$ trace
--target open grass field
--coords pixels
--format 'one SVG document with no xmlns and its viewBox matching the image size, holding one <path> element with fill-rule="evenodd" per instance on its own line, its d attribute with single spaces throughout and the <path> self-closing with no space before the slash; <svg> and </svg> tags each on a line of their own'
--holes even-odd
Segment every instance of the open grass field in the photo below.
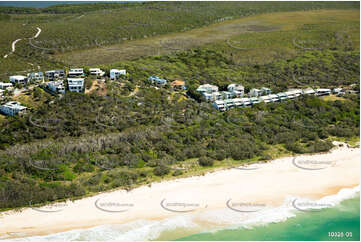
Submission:
<svg viewBox="0 0 361 242">
<path fill-rule="evenodd" d="M 71 65 L 93 65 L 108 64 L 123 60 L 130 60 L 145 56 L 156 56 L 198 47 L 206 45 L 212 49 L 221 50 L 242 62 L 265 63 L 278 59 L 282 59 L 293 56 L 303 48 L 316 49 L 349 48 L 359 49 L 359 10 L 317 10 L 311 11 L 286 12 L 267 14 L 226 21 L 208 26 L 176 34 L 169 34 L 140 40 L 132 41 L 106 47 L 68 53 L 56 55 L 56 59 Z"/>
</svg>

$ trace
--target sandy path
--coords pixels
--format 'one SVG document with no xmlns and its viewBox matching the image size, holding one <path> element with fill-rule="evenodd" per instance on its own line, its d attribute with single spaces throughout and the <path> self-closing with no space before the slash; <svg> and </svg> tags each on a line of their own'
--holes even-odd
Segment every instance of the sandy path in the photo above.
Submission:
<svg viewBox="0 0 361 242">
<path fill-rule="evenodd" d="M 296 197 L 304 197 L 312 199 L 318 199 L 327 195 L 336 194 L 341 188 L 350 188 L 359 185 L 360 177 L 360 148 L 349 148 L 345 146 L 333 150 L 326 154 L 308 155 L 297 156 L 298 162 L 316 161 L 322 164 L 327 164 L 324 169 L 314 170 L 301 169 L 294 165 L 292 157 L 281 158 L 268 163 L 258 165 L 258 169 L 252 170 L 229 169 L 206 174 L 205 176 L 186 178 L 152 184 L 152 186 L 143 186 L 128 192 L 123 190 L 119 190 L 101 194 L 50 208 L 46 207 L 40 208 L 43 212 L 29 208 L 19 212 L 5 212 L 0 219 L 0 233 L 20 233 L 27 235 L 41 235 L 81 228 L 86 228 L 106 224 L 121 224 L 141 219 L 154 220 L 169 218 L 183 214 L 172 210 L 186 210 L 195 209 L 191 214 L 197 215 L 198 212 L 213 211 L 219 209 L 226 209 L 228 200 L 250 203 L 261 203 L 272 207 L 281 205 L 289 196 Z M 192 207 L 178 206 L 172 203 L 198 204 L 200 206 Z"/>
</svg>

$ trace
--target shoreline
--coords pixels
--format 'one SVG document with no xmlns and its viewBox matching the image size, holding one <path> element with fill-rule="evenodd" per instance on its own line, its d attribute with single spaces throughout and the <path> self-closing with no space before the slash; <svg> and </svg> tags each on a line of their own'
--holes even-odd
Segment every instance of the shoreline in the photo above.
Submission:
<svg viewBox="0 0 361 242">
<path fill-rule="evenodd" d="M 257 164 L 258 168 L 253 170 L 227 169 L 209 172 L 202 176 L 196 176 L 152 183 L 151 186 L 145 185 L 136 188 L 130 191 L 118 190 L 105 192 L 89 197 L 82 198 L 73 202 L 68 201 L 57 207 L 57 203 L 38 208 L 25 208 L 20 211 L 9 210 L 0 213 L 0 239 L 20 238 L 31 236 L 45 235 L 79 229 L 85 229 L 108 224 L 126 224 L 140 220 L 155 221 L 176 217 L 180 215 L 193 215 L 198 219 L 197 215 L 206 212 L 227 208 L 226 203 L 231 200 L 239 202 L 264 204 L 270 207 L 281 206 L 289 196 L 313 199 L 317 199 L 338 193 L 342 188 L 350 188 L 360 185 L 360 148 L 348 148 L 346 144 L 342 147 L 337 147 L 326 153 L 301 155 L 295 157 L 282 157 L 266 163 Z M 332 164 L 313 170 L 302 169 L 294 165 L 294 158 L 304 162 L 311 160 L 326 163 L 332 160 Z"/>
</svg>

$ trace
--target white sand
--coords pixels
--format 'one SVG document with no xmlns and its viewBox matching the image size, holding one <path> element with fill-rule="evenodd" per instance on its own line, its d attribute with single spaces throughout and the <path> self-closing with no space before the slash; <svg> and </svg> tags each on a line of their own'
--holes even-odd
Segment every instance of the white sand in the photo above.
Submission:
<svg viewBox="0 0 361 242">
<path fill-rule="evenodd" d="M 234 202 L 239 202 L 265 204 L 269 206 L 277 206 L 282 204 L 288 196 L 292 196 L 318 199 L 327 195 L 336 194 L 340 189 L 354 187 L 360 184 L 360 148 L 349 148 L 345 146 L 324 154 L 297 156 L 296 163 L 300 165 L 304 161 L 326 162 L 325 164 L 313 166 L 302 164 L 307 168 L 325 168 L 317 170 L 307 170 L 296 167 L 293 163 L 292 157 L 278 159 L 268 163 L 258 165 L 258 169 L 252 170 L 229 169 L 210 173 L 204 176 L 187 178 L 152 184 L 151 187 L 143 186 L 128 192 L 121 190 L 105 193 L 68 203 L 65 207 L 50 208 L 51 212 L 57 209 L 62 211 L 47 213 L 28 208 L 20 212 L 11 211 L 2 213 L 0 219 L 0 235 L 8 235 L 12 237 L 23 236 L 42 235 L 82 228 L 86 228 L 106 224 L 122 224 L 142 219 L 157 220 L 181 215 L 185 213 L 170 212 L 160 206 L 160 202 L 164 200 L 163 204 L 167 208 L 179 211 L 195 208 L 194 214 L 200 211 L 212 211 L 218 209 L 227 208 L 226 203 L 230 198 Z M 186 208 L 179 206 L 166 206 L 170 202 L 197 204 L 200 206 L 190 206 Z M 109 210 L 129 209 L 127 211 L 114 213 L 102 211 L 95 206 L 97 199 L 99 207 Z M 104 202 L 119 203 L 123 206 L 103 206 Z M 326 164 L 330 161 L 331 165 Z"/>
</svg>

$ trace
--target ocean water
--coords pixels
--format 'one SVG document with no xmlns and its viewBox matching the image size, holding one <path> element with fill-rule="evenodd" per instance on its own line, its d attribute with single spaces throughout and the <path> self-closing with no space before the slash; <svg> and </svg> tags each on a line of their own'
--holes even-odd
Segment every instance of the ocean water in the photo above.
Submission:
<svg viewBox="0 0 361 242">
<path fill-rule="evenodd" d="M 252 213 L 239 213 L 227 208 L 220 210 L 209 211 L 196 214 L 185 214 L 162 220 L 140 220 L 126 224 L 97 226 L 93 228 L 75 230 L 43 236 L 37 236 L 14 239 L 9 241 L 77 241 L 87 240 L 96 241 L 119 241 L 174 240 L 183 241 L 190 240 L 194 241 L 231 240 L 240 241 L 244 240 L 251 241 L 308 241 L 341 240 L 360 241 L 360 186 L 352 188 L 342 189 L 337 194 L 324 197 L 314 202 L 333 205 L 330 207 L 315 211 L 299 210 L 290 204 L 296 199 L 303 201 L 310 201 L 309 199 L 297 197 L 287 197 L 282 206 L 267 209 Z M 328 232 L 332 232 L 343 237 L 330 237 Z"/>
<path fill-rule="evenodd" d="M 271 223 L 264 226 L 260 226 L 249 229 L 245 228 L 220 230 L 215 232 L 201 233 L 177 239 L 179 241 L 188 241 L 186 240 L 199 241 L 226 240 L 237 241 L 241 240 L 244 241 L 334 241 L 341 240 L 360 241 L 360 197 L 358 193 L 357 197 L 343 201 L 337 206 L 330 208 L 325 208 L 318 212 L 305 212 L 297 211 L 295 217 L 287 219 L 286 221 L 277 223 Z M 334 233 L 328 234 L 331 232 L 343 232 L 341 233 Z"/>
</svg>

